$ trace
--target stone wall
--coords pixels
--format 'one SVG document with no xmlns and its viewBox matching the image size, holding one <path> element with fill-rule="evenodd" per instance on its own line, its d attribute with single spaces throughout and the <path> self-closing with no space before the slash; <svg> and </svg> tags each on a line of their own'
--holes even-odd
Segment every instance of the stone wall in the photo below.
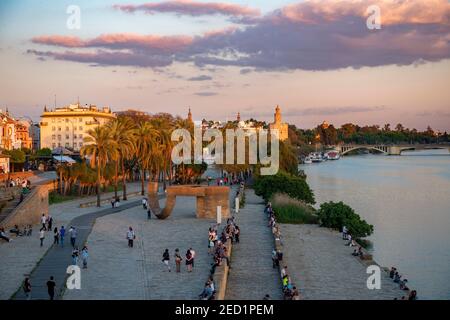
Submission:
<svg viewBox="0 0 450 320">
<path fill-rule="evenodd" d="M 54 187 L 51 181 L 50 183 L 33 187 L 30 193 L 25 197 L 24 201 L 17 206 L 11 213 L 8 217 L 1 222 L 0 226 L 6 229 L 13 227 L 14 225 L 18 225 L 21 229 L 25 226 L 30 224 L 32 225 L 39 224 L 42 214 L 48 214 L 49 210 L 48 195 L 49 190 Z"/>
</svg>

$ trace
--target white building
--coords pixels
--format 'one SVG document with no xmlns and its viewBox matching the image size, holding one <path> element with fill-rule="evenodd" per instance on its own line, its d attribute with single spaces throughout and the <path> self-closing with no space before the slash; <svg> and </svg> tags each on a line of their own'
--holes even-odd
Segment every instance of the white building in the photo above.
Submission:
<svg viewBox="0 0 450 320">
<path fill-rule="evenodd" d="M 72 104 L 68 106 L 57 108 L 53 110 L 49 110 L 45 107 L 41 116 L 40 129 L 40 147 L 54 149 L 58 147 L 63 147 L 71 149 L 75 151 L 79 151 L 83 145 L 83 140 L 87 135 L 88 131 L 98 126 L 102 126 L 117 116 L 111 112 L 109 107 L 98 108 L 94 105 L 90 105 L 80 106 L 80 104 Z"/>
</svg>

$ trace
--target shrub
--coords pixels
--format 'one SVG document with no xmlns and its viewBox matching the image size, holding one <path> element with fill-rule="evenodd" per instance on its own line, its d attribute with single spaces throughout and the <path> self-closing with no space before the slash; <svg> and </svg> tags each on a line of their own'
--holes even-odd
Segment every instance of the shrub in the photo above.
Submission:
<svg viewBox="0 0 450 320">
<path fill-rule="evenodd" d="M 294 199 L 301 200 L 308 204 L 314 204 L 315 202 L 313 193 L 306 181 L 305 177 L 294 176 L 282 171 L 281 171 L 275 175 L 265 176 L 258 176 L 254 183 L 254 188 L 256 195 L 263 197 L 267 202 L 276 193 L 283 193 Z"/>
<path fill-rule="evenodd" d="M 271 198 L 271 202 L 278 222 L 282 223 L 299 224 L 318 224 L 318 218 L 315 212 L 315 209 L 310 206 L 306 204 L 302 201 L 294 199 L 285 194 L 281 194 L 277 193 Z"/>
<path fill-rule="evenodd" d="M 361 238 L 369 236 L 373 233 L 373 226 L 369 224 L 364 220 L 362 220 L 360 216 L 354 212 L 352 208 L 342 202 L 337 203 L 331 202 L 323 203 L 320 207 L 318 214 L 319 219 L 322 226 L 339 230 L 341 230 L 343 226 L 346 226 L 350 234 L 355 238 Z"/>
</svg>

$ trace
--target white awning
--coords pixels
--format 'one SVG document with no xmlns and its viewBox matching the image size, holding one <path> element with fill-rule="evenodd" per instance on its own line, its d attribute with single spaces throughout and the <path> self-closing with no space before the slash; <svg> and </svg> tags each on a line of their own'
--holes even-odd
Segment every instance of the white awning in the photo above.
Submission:
<svg viewBox="0 0 450 320">
<path fill-rule="evenodd" d="M 76 163 L 76 161 L 71 158 L 67 156 L 53 156 L 54 160 L 65 163 Z"/>
</svg>

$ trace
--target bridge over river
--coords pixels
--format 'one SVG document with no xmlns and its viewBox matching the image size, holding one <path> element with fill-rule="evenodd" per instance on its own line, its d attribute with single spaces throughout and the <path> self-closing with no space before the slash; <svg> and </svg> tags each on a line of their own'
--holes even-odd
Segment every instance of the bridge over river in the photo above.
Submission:
<svg viewBox="0 0 450 320">
<path fill-rule="evenodd" d="M 342 156 L 353 151 L 362 149 L 369 150 L 374 150 L 387 155 L 401 155 L 401 153 L 405 151 L 423 150 L 444 149 L 448 149 L 450 153 L 450 144 L 410 144 L 388 145 L 376 144 L 372 145 L 358 144 L 345 144 L 336 146 L 335 149 L 341 153 Z"/>
</svg>

